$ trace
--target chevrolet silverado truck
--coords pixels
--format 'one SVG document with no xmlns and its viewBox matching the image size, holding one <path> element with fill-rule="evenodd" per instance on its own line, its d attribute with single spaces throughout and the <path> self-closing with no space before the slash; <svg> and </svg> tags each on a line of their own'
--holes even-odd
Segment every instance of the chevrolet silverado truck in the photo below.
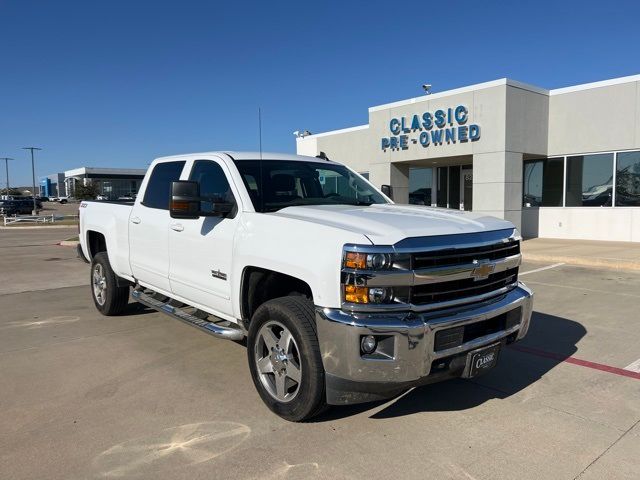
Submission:
<svg viewBox="0 0 640 480">
<path fill-rule="evenodd" d="M 262 400 L 276 414 L 292 422 L 309 419 L 329 406 L 388 399 L 410 388 L 455 377 L 470 378 L 494 368 L 503 347 L 526 336 L 532 310 L 532 292 L 517 279 L 521 260 L 519 232 L 507 221 L 475 213 L 420 206 L 399 205 L 350 168 L 327 158 L 261 153 L 213 152 L 159 158 L 151 164 L 133 204 L 84 201 L 80 204 L 80 238 L 82 255 L 91 262 L 90 281 L 94 305 L 104 316 L 124 313 L 130 298 L 165 313 L 220 338 L 246 342 L 250 375 Z"/>
</svg>

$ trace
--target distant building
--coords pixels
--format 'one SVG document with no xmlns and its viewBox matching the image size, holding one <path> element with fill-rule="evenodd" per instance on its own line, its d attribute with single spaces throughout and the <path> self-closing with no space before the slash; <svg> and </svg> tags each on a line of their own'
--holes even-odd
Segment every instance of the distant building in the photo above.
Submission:
<svg viewBox="0 0 640 480">
<path fill-rule="evenodd" d="M 147 169 L 106 168 L 90 167 L 81 167 L 60 173 L 49 175 L 41 179 L 40 192 L 41 196 L 66 196 L 73 197 L 78 184 L 86 185 L 91 184 L 95 185 L 99 194 L 113 200 L 123 196 L 135 195 L 138 191 Z"/>
</svg>

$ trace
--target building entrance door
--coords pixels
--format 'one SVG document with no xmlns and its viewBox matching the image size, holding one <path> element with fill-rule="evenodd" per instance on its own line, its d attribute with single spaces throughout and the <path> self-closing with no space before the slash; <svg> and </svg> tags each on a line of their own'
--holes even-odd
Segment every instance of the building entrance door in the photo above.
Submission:
<svg viewBox="0 0 640 480">
<path fill-rule="evenodd" d="M 461 182 L 461 189 L 462 193 L 461 204 L 461 208 L 468 211 L 472 211 L 472 195 L 473 175 L 472 166 L 463 166 L 460 180 Z"/>
</svg>

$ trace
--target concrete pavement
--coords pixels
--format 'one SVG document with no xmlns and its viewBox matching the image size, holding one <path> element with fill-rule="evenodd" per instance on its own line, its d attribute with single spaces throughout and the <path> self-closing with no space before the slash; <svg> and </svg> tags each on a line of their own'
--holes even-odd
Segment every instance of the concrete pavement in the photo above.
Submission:
<svg viewBox="0 0 640 480">
<path fill-rule="evenodd" d="M 626 271 L 633 271 L 640 272 L 640 242 L 610 242 L 586 240 L 572 240 L 536 238 L 525 240 L 522 244 L 522 251 L 524 259 L 532 262 L 559 263 L 581 266 Z"/>
<path fill-rule="evenodd" d="M 94 308 L 87 285 L 88 269 L 83 262 L 71 263 L 72 249 L 56 246 L 56 232 L 36 239 L 1 234 L 0 249 L 16 258 L 0 262 L 0 272 L 12 264 L 14 280 L 25 287 L 19 292 L 3 284 L 0 303 L 0 477 L 15 479 L 137 478 L 232 479 L 501 479 L 637 479 L 640 468 L 640 380 L 593 368 L 589 363 L 621 369 L 640 358 L 640 323 L 636 321 L 640 295 L 640 275 L 564 266 L 538 271 L 541 265 L 524 263 L 522 278 L 536 291 L 534 319 L 528 337 L 519 345 L 530 350 L 504 349 L 497 369 L 473 381 L 458 380 L 418 388 L 388 402 L 333 409 L 310 424 L 293 424 L 276 417 L 261 403 L 249 376 L 245 348 L 239 344 L 214 338 L 166 316 L 132 304 L 124 317 L 102 317 Z M 53 279 L 57 262 L 63 262 L 71 286 L 33 282 L 33 271 Z"/>
</svg>

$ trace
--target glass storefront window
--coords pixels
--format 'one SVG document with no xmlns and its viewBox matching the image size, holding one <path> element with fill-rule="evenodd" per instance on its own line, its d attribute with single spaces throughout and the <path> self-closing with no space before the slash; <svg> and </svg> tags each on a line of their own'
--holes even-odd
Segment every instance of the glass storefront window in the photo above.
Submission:
<svg viewBox="0 0 640 480">
<path fill-rule="evenodd" d="M 567 158 L 566 198 L 565 205 L 569 207 L 578 206 L 612 206 L 613 176 L 613 154 L 597 154 L 593 155 L 573 156 Z"/>
<path fill-rule="evenodd" d="M 455 209 L 459 209 L 461 201 L 460 190 L 460 176 L 461 166 L 450 166 L 449 169 L 449 198 L 448 200 L 449 208 Z"/>
<path fill-rule="evenodd" d="M 409 173 L 409 204 L 424 205 L 430 206 L 432 203 L 432 188 L 433 168 L 410 168 Z"/>
<path fill-rule="evenodd" d="M 448 167 L 437 167 L 437 183 L 436 202 L 438 207 L 448 208 Z"/>
<path fill-rule="evenodd" d="M 640 206 L 640 151 L 634 152 L 623 152 L 617 154 L 616 163 L 616 183 L 615 206 Z"/>
<path fill-rule="evenodd" d="M 550 158 L 538 160 L 528 161 L 524 162 L 523 177 L 523 206 L 527 207 L 546 206 L 562 206 L 563 186 L 563 158 Z"/>
</svg>

